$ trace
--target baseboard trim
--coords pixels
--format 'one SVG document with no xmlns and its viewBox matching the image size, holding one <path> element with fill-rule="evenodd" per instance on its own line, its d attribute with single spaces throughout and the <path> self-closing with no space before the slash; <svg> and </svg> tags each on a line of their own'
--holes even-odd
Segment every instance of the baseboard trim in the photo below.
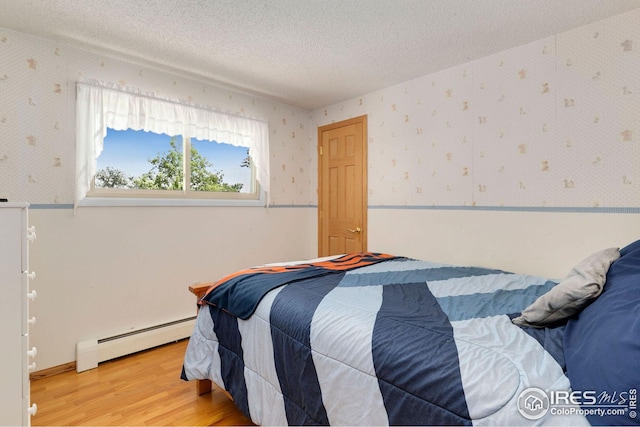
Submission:
<svg viewBox="0 0 640 427">
<path fill-rule="evenodd" d="M 76 362 L 74 361 L 60 365 L 41 370 L 34 372 L 30 374 L 30 380 L 34 380 L 41 379 L 56 375 L 64 372 L 76 370 Z"/>
</svg>

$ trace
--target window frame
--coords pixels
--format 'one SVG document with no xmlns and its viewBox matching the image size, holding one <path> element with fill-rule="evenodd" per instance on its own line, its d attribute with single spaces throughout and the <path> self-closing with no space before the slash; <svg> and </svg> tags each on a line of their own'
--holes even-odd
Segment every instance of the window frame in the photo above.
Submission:
<svg viewBox="0 0 640 427">
<path fill-rule="evenodd" d="M 250 168 L 250 181 L 251 191 L 245 192 L 219 192 L 190 190 L 191 164 L 191 138 L 178 135 L 182 140 L 182 146 L 183 190 L 177 190 L 137 189 L 119 188 L 101 188 L 95 186 L 95 174 L 92 178 L 90 188 L 87 194 L 87 198 L 111 198 L 134 199 L 178 199 L 217 200 L 240 201 L 247 200 L 258 201 L 262 200 L 260 185 L 256 178 L 255 165 L 251 161 Z"/>
<path fill-rule="evenodd" d="M 266 119 L 249 117 L 239 113 L 225 112 L 206 106 L 112 83 L 80 78 L 76 85 L 76 141 L 74 215 L 79 206 L 269 206 L 268 197 L 270 186 L 269 127 Z M 191 137 L 201 140 L 223 141 L 235 146 L 248 147 L 252 161 L 252 180 L 255 186 L 253 191 L 248 193 L 180 191 L 170 190 L 95 189 L 96 161 L 102 151 L 107 128 L 119 130 L 133 129 L 184 137 Z"/>
</svg>

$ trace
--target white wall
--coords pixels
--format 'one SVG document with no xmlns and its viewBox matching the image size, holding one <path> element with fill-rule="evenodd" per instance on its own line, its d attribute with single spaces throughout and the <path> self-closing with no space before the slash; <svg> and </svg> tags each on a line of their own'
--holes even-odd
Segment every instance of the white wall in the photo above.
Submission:
<svg viewBox="0 0 640 427">
<path fill-rule="evenodd" d="M 574 265 L 596 251 L 610 247 L 621 247 L 640 238 L 640 214 L 534 212 L 500 210 L 494 211 L 407 209 L 371 209 L 369 213 L 369 245 L 371 250 L 385 252 L 444 263 L 487 267 L 557 279 L 564 277 Z"/>
<path fill-rule="evenodd" d="M 301 230 L 313 229 L 314 214 L 311 209 L 253 208 L 85 208 L 74 217 L 71 210 L 30 210 L 30 220 L 37 229 L 38 238 L 31 248 L 32 267 L 38 275 L 32 284 L 39 294 L 32 306 L 32 314 L 38 318 L 30 339 L 38 349 L 38 370 L 75 360 L 75 343 L 80 340 L 98 338 L 188 317 L 195 315 L 195 297 L 186 290 L 190 283 L 211 281 L 238 269 L 267 262 L 307 258 L 315 253 L 315 247 Z"/>
</svg>

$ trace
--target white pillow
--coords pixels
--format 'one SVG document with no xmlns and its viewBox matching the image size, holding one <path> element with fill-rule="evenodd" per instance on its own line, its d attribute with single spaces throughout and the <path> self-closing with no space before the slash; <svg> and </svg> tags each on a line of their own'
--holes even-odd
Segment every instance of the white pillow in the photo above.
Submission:
<svg viewBox="0 0 640 427">
<path fill-rule="evenodd" d="M 619 248 L 609 248 L 595 253 L 585 259 L 575 266 L 563 280 L 525 309 L 520 316 L 513 319 L 513 323 L 520 326 L 545 327 L 570 317 L 579 312 L 593 300 L 601 294 L 606 280 L 606 275 L 611 264 L 620 257 Z"/>
</svg>

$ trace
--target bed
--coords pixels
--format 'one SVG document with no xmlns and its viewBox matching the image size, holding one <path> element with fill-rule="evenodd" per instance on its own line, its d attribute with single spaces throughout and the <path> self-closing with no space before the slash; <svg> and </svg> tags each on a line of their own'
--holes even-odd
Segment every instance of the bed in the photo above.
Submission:
<svg viewBox="0 0 640 427">
<path fill-rule="evenodd" d="M 564 279 L 558 281 L 492 269 L 441 264 L 386 254 L 369 252 L 251 268 L 236 272 L 206 287 L 200 296 L 198 318 L 185 355 L 182 373 L 183 380 L 212 381 L 230 394 L 239 409 L 259 425 L 636 425 L 636 388 L 640 383 L 640 240 L 620 250 L 612 247 L 596 252 L 573 267 Z"/>
</svg>

